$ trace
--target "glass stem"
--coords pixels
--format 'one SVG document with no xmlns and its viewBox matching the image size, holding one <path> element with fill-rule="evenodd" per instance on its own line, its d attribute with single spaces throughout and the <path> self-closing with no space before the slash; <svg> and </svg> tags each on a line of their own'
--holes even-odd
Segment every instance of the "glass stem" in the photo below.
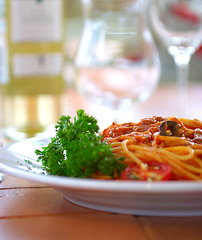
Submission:
<svg viewBox="0 0 202 240">
<path fill-rule="evenodd" d="M 187 112 L 187 96 L 188 80 L 189 64 L 191 56 L 187 54 L 179 54 L 175 56 L 174 55 L 174 59 L 176 66 L 177 81 L 177 85 L 178 93 L 177 91 L 178 97 L 178 112 L 180 117 L 185 116 L 186 116 Z"/>
</svg>

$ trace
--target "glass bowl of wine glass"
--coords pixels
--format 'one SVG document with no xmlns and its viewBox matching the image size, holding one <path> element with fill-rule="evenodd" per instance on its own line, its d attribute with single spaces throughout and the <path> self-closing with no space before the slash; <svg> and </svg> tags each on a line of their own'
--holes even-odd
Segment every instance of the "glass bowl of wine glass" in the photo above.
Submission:
<svg viewBox="0 0 202 240">
<path fill-rule="evenodd" d="M 145 11 L 146 9 L 146 1 L 142 0 L 82 0 L 85 20 L 82 34 L 75 61 L 76 71 L 76 80 L 78 91 L 94 102 L 101 104 L 114 110 L 120 110 L 129 106 L 134 103 L 145 101 L 152 93 L 156 87 L 159 81 L 160 71 L 160 64 L 159 57 L 147 24 Z"/>
</svg>

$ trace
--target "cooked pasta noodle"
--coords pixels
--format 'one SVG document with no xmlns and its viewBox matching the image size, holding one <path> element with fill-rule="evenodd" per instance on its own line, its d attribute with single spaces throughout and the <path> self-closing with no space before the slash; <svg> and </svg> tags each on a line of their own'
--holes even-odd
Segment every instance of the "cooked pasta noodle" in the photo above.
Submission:
<svg viewBox="0 0 202 240">
<path fill-rule="evenodd" d="M 148 162 L 156 161 L 162 163 L 168 164 L 172 170 L 171 180 L 202 180 L 202 122 L 196 119 L 192 120 L 188 119 L 172 117 L 165 118 L 159 117 L 155 117 L 151 118 L 142 119 L 139 123 L 128 123 L 120 124 L 114 123 L 103 131 L 104 139 L 107 143 L 111 145 L 113 152 L 116 157 L 124 156 L 125 158 L 124 163 L 127 165 L 136 164 L 144 171 L 147 167 Z"/>
</svg>

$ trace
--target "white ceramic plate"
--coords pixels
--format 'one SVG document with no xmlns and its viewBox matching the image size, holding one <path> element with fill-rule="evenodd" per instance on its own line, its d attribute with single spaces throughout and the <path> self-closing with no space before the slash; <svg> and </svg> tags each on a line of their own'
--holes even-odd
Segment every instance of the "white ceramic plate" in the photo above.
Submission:
<svg viewBox="0 0 202 240">
<path fill-rule="evenodd" d="M 51 139 L 47 138 L 32 138 L 23 141 L 11 144 L 0 149 L 0 170 L 13 176 L 45 184 L 51 186 L 63 194 L 66 199 L 81 206 L 104 211 L 128 214 L 154 216 L 202 216 L 202 182 L 172 181 L 174 182 L 145 182 L 123 181 L 117 181 L 86 179 L 79 179 L 48 175 L 44 174 L 40 168 L 40 164 L 36 160 L 35 150 L 47 145 Z M 25 159 L 29 160 L 37 167 L 33 167 L 29 164 L 25 162 Z"/>
</svg>

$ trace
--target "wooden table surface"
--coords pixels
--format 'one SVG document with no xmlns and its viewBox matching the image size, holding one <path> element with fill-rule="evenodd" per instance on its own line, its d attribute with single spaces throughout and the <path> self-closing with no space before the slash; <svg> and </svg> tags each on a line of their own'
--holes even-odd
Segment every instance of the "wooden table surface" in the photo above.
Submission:
<svg viewBox="0 0 202 240">
<path fill-rule="evenodd" d="M 78 206 L 67 201 L 62 195 L 50 187 L 20 179 L 4 174 L 3 180 L 0 184 L 0 239 L 3 240 L 36 240 L 55 239 L 60 240 L 64 239 L 77 240 L 85 240 L 124 239 L 128 240 L 132 239 L 141 240 L 202 240 L 202 217 L 152 217 L 115 214 L 97 211 Z M 144 117 L 152 115 L 173 115 L 177 114 L 175 107 L 175 91 L 173 86 L 159 86 L 150 99 L 136 108 L 135 117 Z M 202 83 L 189 87 L 189 113 L 191 117 L 195 116 L 202 119 Z M 98 117 L 102 115 L 95 106 L 89 106 L 87 101 L 76 95 L 71 89 L 64 97 L 69 104 L 65 108 L 67 113 L 73 113 L 79 108 L 86 108 L 90 112 L 94 112 Z"/>
</svg>

